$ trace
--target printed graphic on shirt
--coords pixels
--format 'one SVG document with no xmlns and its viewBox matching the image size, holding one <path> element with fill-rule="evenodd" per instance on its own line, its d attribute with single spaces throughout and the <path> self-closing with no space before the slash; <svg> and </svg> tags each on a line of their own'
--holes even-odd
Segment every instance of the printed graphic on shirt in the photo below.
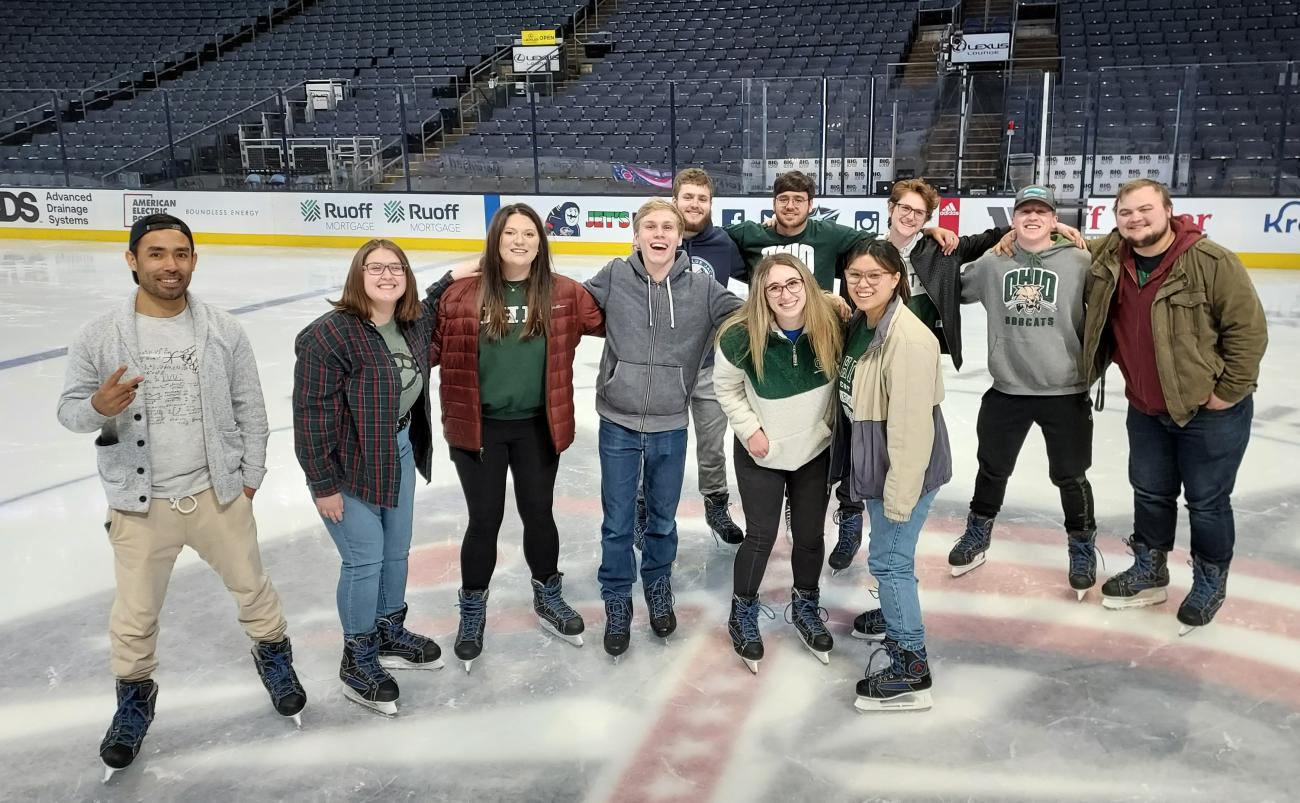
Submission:
<svg viewBox="0 0 1300 803">
<path fill-rule="evenodd" d="M 704 274 L 712 278 L 716 278 L 716 272 L 713 266 L 708 260 L 698 256 L 691 256 L 690 270 L 693 272 Z"/>
<path fill-rule="evenodd" d="M 398 370 L 403 384 L 402 391 L 406 391 L 414 387 L 421 380 L 419 367 L 411 355 L 401 352 L 391 353 L 392 363 Z"/>
<path fill-rule="evenodd" d="M 1059 278 L 1055 272 L 1042 267 L 1022 266 L 1004 273 L 1002 286 L 1003 302 L 1009 314 L 1004 317 L 1007 326 L 1055 326 L 1054 314 L 1057 310 L 1057 293 Z"/>
<path fill-rule="evenodd" d="M 775 245 L 764 247 L 760 252 L 765 256 L 784 253 L 792 255 L 799 259 L 812 270 L 815 265 L 815 247 L 805 243 L 791 243 L 782 245 Z"/>
<path fill-rule="evenodd" d="M 527 304 L 515 305 L 506 304 L 503 308 L 505 312 L 506 322 L 509 326 L 521 325 L 527 322 L 528 308 Z M 485 325 L 490 322 L 486 309 L 484 311 L 481 323 Z"/>
<path fill-rule="evenodd" d="M 198 367 L 196 347 L 191 346 L 180 351 L 159 349 L 141 352 L 144 398 L 149 415 L 150 426 L 169 424 L 187 425 L 202 422 L 202 410 L 199 390 Z"/>
</svg>

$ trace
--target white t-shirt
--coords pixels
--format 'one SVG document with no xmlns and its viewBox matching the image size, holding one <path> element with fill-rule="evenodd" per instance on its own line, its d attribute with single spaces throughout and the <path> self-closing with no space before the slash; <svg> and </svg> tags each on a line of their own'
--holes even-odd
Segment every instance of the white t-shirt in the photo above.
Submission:
<svg viewBox="0 0 1300 803">
<path fill-rule="evenodd" d="M 152 478 L 152 495 L 156 498 L 175 498 L 196 494 L 211 487 L 205 443 L 193 316 L 188 306 L 183 312 L 170 318 L 156 318 L 136 313 L 137 336 L 140 347 L 142 383 L 140 388 L 145 403 L 149 430 L 148 447 Z"/>
</svg>

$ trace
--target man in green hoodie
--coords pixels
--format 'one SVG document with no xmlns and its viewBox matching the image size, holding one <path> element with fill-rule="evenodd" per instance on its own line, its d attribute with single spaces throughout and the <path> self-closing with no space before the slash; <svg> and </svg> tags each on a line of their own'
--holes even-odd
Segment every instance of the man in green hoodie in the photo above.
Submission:
<svg viewBox="0 0 1300 803">
<path fill-rule="evenodd" d="M 1011 257 L 991 251 L 966 267 L 960 278 L 962 303 L 983 303 L 987 315 L 988 366 L 994 385 L 984 394 L 977 420 L 977 457 L 979 467 L 965 531 L 948 556 L 955 577 L 981 566 L 991 542 L 993 524 L 1004 500 L 1007 483 L 1031 426 L 1039 425 L 1046 443 L 1050 480 L 1059 489 L 1068 537 L 1069 582 L 1081 601 L 1096 579 L 1094 504 L 1086 472 L 1091 464 L 1093 423 L 1081 359 L 1084 324 L 1084 289 L 1090 263 L 1089 253 L 1054 232 L 1057 224 L 1056 201 L 1050 188 L 1030 185 L 1017 193 L 1012 220 L 1015 243 Z"/>
</svg>

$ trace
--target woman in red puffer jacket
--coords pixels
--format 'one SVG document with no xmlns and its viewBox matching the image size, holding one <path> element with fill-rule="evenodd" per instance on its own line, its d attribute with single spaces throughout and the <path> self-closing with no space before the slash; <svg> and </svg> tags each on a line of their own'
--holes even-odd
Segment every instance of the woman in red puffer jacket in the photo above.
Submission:
<svg viewBox="0 0 1300 803">
<path fill-rule="evenodd" d="M 468 671 L 482 649 L 488 587 L 495 566 L 497 537 L 504 514 L 507 469 L 513 478 L 517 508 L 523 524 L 523 551 L 532 575 L 534 608 L 544 629 L 575 645 L 582 645 L 583 620 L 562 598 L 562 576 L 558 570 L 558 533 L 551 509 L 560 453 L 574 440 L 573 359 L 582 334 L 603 334 L 603 313 L 580 283 L 553 272 L 542 220 L 527 204 L 502 206 L 489 225 L 480 276 L 455 282 L 442 297 L 431 353 L 431 364 L 441 364 L 440 382 L 443 428 L 467 503 L 469 522 L 461 548 L 460 624 L 454 650 Z"/>
</svg>

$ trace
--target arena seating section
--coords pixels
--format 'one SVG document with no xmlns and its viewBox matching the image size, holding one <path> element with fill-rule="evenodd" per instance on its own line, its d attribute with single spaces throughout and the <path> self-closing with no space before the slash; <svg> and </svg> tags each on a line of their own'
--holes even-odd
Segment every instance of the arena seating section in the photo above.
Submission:
<svg viewBox="0 0 1300 803">
<path fill-rule="evenodd" d="M 304 80 L 334 78 L 353 81 L 355 97 L 294 130 L 295 136 L 391 136 L 453 112 L 455 100 L 431 90 L 465 76 L 519 29 L 561 27 L 583 5 L 577 0 L 321 0 L 303 3 L 270 29 L 203 58 L 178 75 L 162 75 L 163 92 L 148 88 L 111 102 L 80 106 L 78 90 L 146 83 L 162 63 L 202 54 L 229 32 L 250 28 L 271 8 L 283 11 L 285 0 L 181 0 L 164 6 L 113 0 L 36 4 L 3 0 L 0 137 L 39 118 L 51 94 L 33 88 L 59 90 L 69 168 L 84 182 L 167 145 L 166 94 L 173 137 L 183 138 Z M 677 165 L 733 166 L 755 154 L 760 127 L 767 156 L 811 157 L 821 152 L 821 76 L 831 77 L 828 100 L 829 144 L 865 156 L 867 133 L 863 128 L 871 82 L 857 76 L 877 76 L 876 152 L 880 156 L 898 108 L 897 130 L 921 136 L 936 123 L 935 86 L 884 79 L 889 65 L 903 61 L 916 32 L 917 0 L 622 0 L 600 27 L 610 35 L 612 49 L 579 80 L 538 102 L 538 154 L 546 159 L 628 162 L 665 169 L 670 165 L 669 102 L 675 100 Z M 1062 69 L 1053 103 L 1052 152 L 1081 154 L 1094 137 L 1096 153 L 1169 153 L 1190 153 L 1190 187 L 1194 194 L 1300 192 L 1300 89 L 1281 85 L 1278 63 L 1300 56 L 1300 0 L 1062 0 L 1057 11 Z M 504 104 L 447 147 L 449 157 L 532 159 L 532 124 L 527 103 Z M 43 129 L 28 141 L 0 145 L 0 167 L 6 180 L 61 184 L 63 166 L 56 133 Z M 1014 82 L 1002 112 L 1010 119 L 1033 120 L 1033 81 Z M 409 85 L 404 122 L 392 84 Z M 1010 20 L 995 17 L 978 27 L 1005 31 Z M 506 189 L 488 179 L 478 189 Z"/>
</svg>

